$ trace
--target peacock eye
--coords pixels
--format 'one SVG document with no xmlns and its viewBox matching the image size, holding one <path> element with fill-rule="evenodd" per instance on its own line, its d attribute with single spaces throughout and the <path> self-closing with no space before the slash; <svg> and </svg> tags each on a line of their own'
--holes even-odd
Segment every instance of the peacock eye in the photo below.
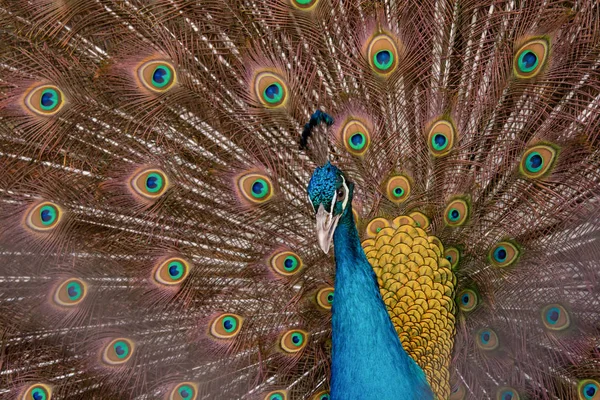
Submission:
<svg viewBox="0 0 600 400">
<path fill-rule="evenodd" d="M 176 285 L 181 283 L 188 275 L 190 267 L 186 261 L 180 258 L 171 258 L 159 264 L 154 273 L 154 279 L 159 283 L 165 285 Z"/>
<path fill-rule="evenodd" d="M 468 203 L 464 200 L 460 199 L 456 199 L 449 203 L 445 210 L 444 217 L 445 222 L 447 226 L 454 227 L 461 226 L 467 221 L 469 213 L 469 208 Z"/>
<path fill-rule="evenodd" d="M 455 269 L 458 264 L 460 257 L 458 250 L 454 247 L 449 247 L 445 249 L 444 256 L 450 263 L 452 268 Z"/>
<path fill-rule="evenodd" d="M 133 353 L 134 348 L 134 344 L 131 340 L 122 338 L 112 340 L 104 349 L 102 359 L 106 364 L 111 365 L 118 365 L 126 363 L 131 357 Z"/>
<path fill-rule="evenodd" d="M 179 384 L 172 390 L 168 400 L 193 400 L 197 399 L 198 392 L 196 384 L 189 382 L 185 382 Z"/>
<path fill-rule="evenodd" d="M 374 71 L 380 74 L 385 75 L 389 74 L 395 70 L 398 64 L 398 49 L 393 39 L 389 36 L 385 34 L 381 34 L 372 38 L 368 46 L 368 53 L 367 53 L 370 64 Z"/>
<path fill-rule="evenodd" d="M 320 1 L 318 0 L 292 0 L 292 4 L 297 8 L 304 10 L 308 10 L 313 8 Z"/>
<path fill-rule="evenodd" d="M 271 392 L 267 394 L 264 398 L 266 400 L 287 400 L 288 398 L 286 391 L 280 390 L 272 392 Z"/>
<path fill-rule="evenodd" d="M 579 400 L 600 400 L 600 384 L 598 381 L 590 379 L 586 379 L 578 382 L 578 396 Z"/>
<path fill-rule="evenodd" d="M 317 293 L 316 297 L 317 303 L 320 307 L 326 310 L 330 310 L 332 306 L 334 297 L 334 287 L 327 287 L 320 289 Z"/>
<path fill-rule="evenodd" d="M 262 72 L 255 77 L 254 84 L 255 95 L 264 106 L 271 108 L 280 107 L 286 103 L 288 92 L 287 86 L 283 80 L 275 74 L 270 72 Z"/>
<path fill-rule="evenodd" d="M 477 296 L 473 290 L 469 289 L 465 289 L 459 293 L 458 297 L 459 301 L 458 300 L 459 308 L 463 311 L 468 312 L 474 310 L 477 305 Z"/>
<path fill-rule="evenodd" d="M 463 384 L 459 383 L 455 383 L 452 387 L 451 393 L 448 399 L 449 400 L 463 400 L 466 396 L 466 389 Z"/>
<path fill-rule="evenodd" d="M 297 274 L 301 270 L 303 266 L 302 259 L 295 253 L 288 251 L 277 253 L 270 258 L 269 264 L 273 271 L 279 275 L 288 277 Z"/>
<path fill-rule="evenodd" d="M 342 129 L 342 139 L 347 150 L 347 151 L 356 156 L 362 156 L 368 148 L 370 144 L 370 133 L 366 126 L 362 122 L 352 119 L 345 123 Z"/>
<path fill-rule="evenodd" d="M 325 391 L 321 391 L 313 396 L 312 398 L 311 396 L 311 400 L 330 400 L 330 397 L 329 392 Z"/>
<path fill-rule="evenodd" d="M 520 398 L 517 391 L 511 388 L 505 388 L 507 387 L 503 388 L 500 388 L 497 392 L 497 397 L 496 395 L 497 400 L 519 400 Z"/>
<path fill-rule="evenodd" d="M 430 219 L 424 214 L 420 212 L 417 211 L 409 213 L 409 217 L 412 218 L 416 225 L 416 227 L 426 230 L 430 225 Z"/>
<path fill-rule="evenodd" d="M 348 143 L 353 150 L 361 150 L 366 144 L 366 139 L 365 134 L 359 131 L 358 131 L 354 133 L 353 133 L 351 137 L 349 138 Z"/>
<path fill-rule="evenodd" d="M 281 347 L 285 352 L 290 353 L 296 353 L 302 350 L 306 346 L 308 335 L 305 331 L 299 330 L 290 330 L 283 335 L 280 343 Z"/>
<path fill-rule="evenodd" d="M 27 215 L 26 223 L 29 228 L 36 231 L 47 231 L 51 230 L 57 226 L 61 219 L 62 213 L 60 207 L 53 203 L 47 202 L 42 202 L 31 208 Z"/>
<path fill-rule="evenodd" d="M 540 73 L 547 60 L 549 49 L 549 44 L 547 40 L 543 39 L 536 39 L 525 43 L 516 53 L 514 59 L 514 72 L 517 77 L 523 79 L 533 78 L 539 73 Z"/>
<path fill-rule="evenodd" d="M 496 334 L 493 330 L 489 329 L 484 329 L 478 332 L 477 337 L 476 344 L 477 342 L 478 347 L 484 350 L 493 350 L 497 348 L 499 344 L 498 338 Z"/>
<path fill-rule="evenodd" d="M 497 244 L 490 250 L 489 257 L 490 260 L 493 265 L 499 267 L 506 267 L 510 265 L 516 261 L 519 255 L 519 251 L 515 245 L 509 242 L 501 242 Z"/>
<path fill-rule="evenodd" d="M 379 217 L 380 218 L 376 218 L 369 222 L 366 228 L 366 232 L 365 232 L 367 237 L 372 238 L 376 237 L 378 233 L 382 231 L 384 229 L 390 227 L 390 223 L 386 219 Z"/>
<path fill-rule="evenodd" d="M 558 304 L 552 304 L 545 307 L 542 311 L 542 320 L 546 328 L 550 330 L 556 331 L 560 331 L 565 329 L 569 327 L 570 323 L 570 318 L 568 313 L 565 308 Z"/>
<path fill-rule="evenodd" d="M 156 199 L 164 194 L 168 187 L 169 181 L 165 173 L 158 169 L 146 169 L 135 175 L 131 181 L 131 186 L 138 195 L 148 200 L 152 200 Z"/>
<path fill-rule="evenodd" d="M 445 155 L 452 150 L 455 141 L 456 131 L 453 124 L 446 120 L 441 120 L 437 122 L 430 128 L 428 136 L 428 144 L 431 154 L 436 157 L 444 156 Z"/>
<path fill-rule="evenodd" d="M 54 302 L 58 305 L 67 307 L 76 305 L 80 303 L 85 297 L 87 293 L 87 285 L 82 281 L 78 279 L 73 278 L 67 280 L 59 285 L 55 292 L 54 297 Z"/>
<path fill-rule="evenodd" d="M 410 194 L 411 187 L 408 178 L 404 176 L 392 176 L 388 181 L 386 187 L 386 192 L 387 198 L 393 202 L 398 204 L 403 202 L 407 200 Z"/>
<path fill-rule="evenodd" d="M 51 85 L 44 85 L 31 89 L 25 98 L 25 105 L 33 113 L 44 116 L 51 116 L 56 114 L 61 109 L 64 104 L 64 97 L 62 92 L 58 87 Z"/>
<path fill-rule="evenodd" d="M 542 177 L 550 172 L 551 167 L 554 165 L 557 151 L 553 147 L 546 145 L 537 145 L 527 150 L 521 160 L 520 167 L 520 171 L 525 177 L 534 179 Z"/>
<path fill-rule="evenodd" d="M 176 81 L 176 74 L 174 66 L 170 63 L 166 61 L 148 61 L 138 68 L 138 75 L 143 85 L 148 89 L 154 92 L 160 93 L 165 92 L 172 88 Z"/>
<path fill-rule="evenodd" d="M 219 339 L 231 339 L 235 337 L 240 331 L 243 324 L 243 318 L 237 314 L 225 313 L 227 314 L 222 314 L 216 317 L 211 324 L 210 333 L 215 337 Z"/>
<path fill-rule="evenodd" d="M 255 173 L 249 173 L 238 178 L 237 186 L 243 198 L 252 203 L 257 204 L 264 203 L 273 197 L 273 186 L 270 179 L 266 175 Z"/>
<path fill-rule="evenodd" d="M 52 396 L 52 391 L 50 387 L 44 384 L 38 383 L 28 387 L 21 398 L 23 400 L 50 400 Z"/>
</svg>

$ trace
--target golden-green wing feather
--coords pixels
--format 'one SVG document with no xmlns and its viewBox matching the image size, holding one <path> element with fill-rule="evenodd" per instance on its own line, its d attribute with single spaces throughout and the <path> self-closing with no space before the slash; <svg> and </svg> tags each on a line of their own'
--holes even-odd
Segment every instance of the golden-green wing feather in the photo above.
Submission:
<svg viewBox="0 0 600 400">
<path fill-rule="evenodd" d="M 389 222 L 379 217 L 367 226 L 366 233 L 367 239 L 362 242 L 365 253 L 377 276 L 381 294 L 386 305 L 389 314 L 404 348 L 424 371 L 430 384 L 439 399 L 445 399 L 450 395 L 449 376 L 449 368 L 454 339 L 456 306 L 454 300 L 456 278 L 452 271 L 450 262 L 445 258 L 443 245 L 438 237 L 427 235 L 428 221 L 415 215 L 419 222 L 409 216 L 401 216 Z"/>
</svg>

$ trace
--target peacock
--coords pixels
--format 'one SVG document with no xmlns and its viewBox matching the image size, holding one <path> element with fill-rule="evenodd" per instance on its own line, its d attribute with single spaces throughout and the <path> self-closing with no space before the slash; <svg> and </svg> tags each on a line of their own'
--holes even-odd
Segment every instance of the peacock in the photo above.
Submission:
<svg viewBox="0 0 600 400">
<path fill-rule="evenodd" d="M 600 400 L 600 3 L 589 0 L 0 0 L 0 398 L 22 400 L 92 399 L 413 400 L 481 400 Z"/>
</svg>

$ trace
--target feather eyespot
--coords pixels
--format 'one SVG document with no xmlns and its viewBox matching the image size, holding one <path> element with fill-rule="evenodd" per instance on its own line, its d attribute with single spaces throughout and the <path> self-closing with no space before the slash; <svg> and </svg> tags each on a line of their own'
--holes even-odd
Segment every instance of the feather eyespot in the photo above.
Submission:
<svg viewBox="0 0 600 400">
<path fill-rule="evenodd" d="M 191 382 L 183 382 L 174 387 L 169 396 L 169 400 L 196 400 L 198 395 L 198 389 L 196 384 Z"/>
<path fill-rule="evenodd" d="M 373 37 L 368 45 L 367 54 L 371 68 L 377 73 L 381 75 L 387 75 L 393 72 L 397 68 L 399 54 L 397 46 L 393 38 L 386 34 L 380 34 Z"/>
<path fill-rule="evenodd" d="M 311 400 L 330 400 L 330 395 L 328 391 L 323 391 L 318 393 L 311 398 Z"/>
<path fill-rule="evenodd" d="M 277 253 L 270 258 L 269 264 L 271 268 L 276 274 L 287 277 L 295 275 L 300 272 L 303 267 L 303 263 L 301 258 L 297 254 L 290 251 L 286 251 Z"/>
<path fill-rule="evenodd" d="M 460 254 L 457 248 L 453 247 L 449 247 L 445 249 L 444 253 L 444 257 L 450 262 L 452 270 L 456 268 L 460 259 Z"/>
<path fill-rule="evenodd" d="M 163 171 L 155 168 L 149 168 L 151 169 L 146 169 L 136 174 L 131 180 L 131 186 L 136 194 L 147 200 L 154 200 L 163 195 L 169 186 L 169 180 Z"/>
<path fill-rule="evenodd" d="M 288 398 L 287 391 L 283 390 L 278 390 L 269 393 L 265 395 L 264 400 L 288 400 Z"/>
<path fill-rule="evenodd" d="M 28 110 L 36 114 L 43 116 L 50 116 L 54 115 L 60 111 L 64 104 L 64 96 L 62 91 L 58 87 L 51 85 L 41 85 L 30 90 L 25 98 L 25 104 Z"/>
<path fill-rule="evenodd" d="M 416 226 L 416 222 L 410 217 L 406 215 L 402 215 L 397 217 L 392 221 L 392 225 L 397 227 L 400 226 L 407 225 Z M 442 242 L 438 243 L 441 244 L 441 243 Z"/>
<path fill-rule="evenodd" d="M 59 223 L 63 214 L 61 208 L 56 204 L 49 202 L 42 202 L 32 207 L 27 214 L 26 221 L 27 226 L 34 231 L 43 232 L 49 231 L 55 228 Z"/>
<path fill-rule="evenodd" d="M 551 146 L 542 144 L 533 147 L 527 150 L 521 159 L 520 168 L 521 174 L 528 178 L 534 179 L 543 177 L 549 173 L 555 162 L 557 150 Z"/>
<path fill-rule="evenodd" d="M 134 351 L 135 346 L 133 341 L 125 338 L 118 338 L 109 342 L 107 346 L 104 349 L 102 357 L 102 361 L 106 364 L 113 366 L 117 365 L 121 365 L 129 361 Z"/>
<path fill-rule="evenodd" d="M 255 204 L 263 203 L 271 199 L 273 195 L 273 186 L 270 178 L 263 174 L 253 173 L 249 173 L 238 178 L 237 185 L 243 198 L 248 201 Z"/>
<path fill-rule="evenodd" d="M 77 305 L 83 301 L 87 294 L 87 284 L 80 279 L 72 278 L 61 283 L 56 290 L 53 298 L 55 303 L 60 306 L 69 307 Z"/>
<path fill-rule="evenodd" d="M 300 352 L 306 345 L 308 337 L 308 333 L 302 330 L 295 329 L 288 331 L 281 337 L 280 344 L 281 348 L 286 352 L 291 354 Z"/>
<path fill-rule="evenodd" d="M 507 387 L 502 387 L 497 390 L 496 399 L 499 400 L 520 400 L 520 397 L 517 391 L 511 388 Z"/>
<path fill-rule="evenodd" d="M 455 199 L 448 204 L 445 210 L 444 215 L 444 220 L 446 224 L 451 227 L 457 227 L 463 225 L 467 220 L 469 216 L 469 205 L 466 200 L 460 199 Z"/>
<path fill-rule="evenodd" d="M 506 267 L 514 263 L 517 259 L 519 255 L 519 251 L 517 247 L 512 243 L 508 242 L 498 242 L 490 251 L 488 257 L 492 265 L 499 267 Z"/>
<path fill-rule="evenodd" d="M 176 72 L 174 66 L 169 62 L 161 60 L 152 60 L 154 61 L 149 61 L 141 65 L 138 70 L 138 75 L 143 85 L 151 91 L 158 93 L 162 93 L 167 91 L 173 87 L 177 80 Z"/>
<path fill-rule="evenodd" d="M 26 389 L 21 398 L 21 400 L 50 400 L 52 396 L 52 390 L 50 386 L 41 383 L 37 383 L 30 386 Z"/>
<path fill-rule="evenodd" d="M 517 77 L 523 79 L 533 78 L 540 73 L 545 65 L 548 58 L 549 48 L 549 42 L 545 39 L 535 39 L 529 41 L 519 48 L 514 57 L 514 72 Z"/>
<path fill-rule="evenodd" d="M 381 230 L 390 226 L 389 222 L 386 219 L 382 218 L 376 218 L 369 222 L 369 223 L 366 228 L 366 236 L 370 238 L 374 238 Z"/>
<path fill-rule="evenodd" d="M 466 390 L 465 386 L 461 383 L 455 383 L 451 388 L 451 392 L 449 398 L 448 396 L 448 400 L 462 400 L 466 398 Z"/>
<path fill-rule="evenodd" d="M 600 382 L 592 379 L 586 379 L 578 382 L 578 400 L 600 400 Z"/>
<path fill-rule="evenodd" d="M 446 120 L 439 120 L 430 129 L 428 135 L 428 146 L 431 153 L 434 157 L 440 157 L 445 155 L 451 151 L 454 145 L 456 133 L 456 130 L 451 122 Z"/>
<path fill-rule="evenodd" d="M 282 106 L 286 103 L 288 95 L 288 88 L 285 82 L 277 75 L 271 72 L 262 72 L 257 74 L 254 80 L 254 88 L 255 94 L 259 101 L 265 106 L 269 108 L 274 108 Z"/>
<path fill-rule="evenodd" d="M 319 1 L 320 0 L 291 0 L 291 3 L 297 8 L 303 10 L 309 10 L 316 6 Z"/>
<path fill-rule="evenodd" d="M 317 304 L 322 308 L 326 310 L 331 310 L 334 298 L 334 287 L 326 287 L 319 290 L 316 295 Z"/>
<path fill-rule="evenodd" d="M 416 225 L 416 227 L 426 230 L 430 225 L 430 221 L 428 217 L 424 214 L 420 212 L 416 211 L 409 213 L 409 217 L 413 219 Z"/>
<path fill-rule="evenodd" d="M 478 302 L 478 298 L 476 294 L 473 290 L 469 289 L 464 289 L 459 293 L 458 298 L 458 304 L 460 309 L 465 312 L 470 312 L 476 308 Z"/>
<path fill-rule="evenodd" d="M 499 345 L 499 341 L 497 335 L 493 330 L 487 328 L 480 330 L 477 334 L 476 339 L 476 343 L 479 348 L 483 350 L 495 350 Z"/>
<path fill-rule="evenodd" d="M 570 325 L 570 318 L 569 314 L 564 307 L 558 304 L 551 304 L 543 308 L 542 313 L 542 321 L 545 327 L 550 330 L 555 331 L 561 331 L 567 329 Z"/>
<path fill-rule="evenodd" d="M 220 339 L 231 339 L 235 337 L 240 331 L 242 327 L 244 321 L 242 317 L 238 315 L 229 313 L 225 313 L 220 315 L 215 318 L 211 324 L 210 328 L 210 332 L 213 337 Z"/>
<path fill-rule="evenodd" d="M 177 285 L 184 281 L 189 273 L 190 267 L 189 263 L 183 259 L 179 258 L 171 258 L 160 263 L 155 270 L 153 276 L 155 281 L 160 284 L 167 285 Z"/>
<path fill-rule="evenodd" d="M 392 177 L 388 181 L 386 187 L 386 194 L 389 200 L 395 203 L 399 204 L 406 201 L 410 195 L 411 190 L 411 186 L 409 181 L 407 177 L 401 175 Z"/>
<path fill-rule="evenodd" d="M 354 156 L 363 156 L 369 147 L 371 139 L 369 129 L 361 122 L 352 118 L 346 122 L 342 129 L 342 139 L 347 151 Z"/>
</svg>

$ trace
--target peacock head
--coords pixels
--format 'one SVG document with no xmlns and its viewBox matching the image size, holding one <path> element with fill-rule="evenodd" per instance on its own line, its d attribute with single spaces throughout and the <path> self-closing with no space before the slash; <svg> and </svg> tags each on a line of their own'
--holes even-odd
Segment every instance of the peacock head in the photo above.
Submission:
<svg viewBox="0 0 600 400">
<path fill-rule="evenodd" d="M 333 240 L 333 236 L 339 220 L 347 210 L 352 198 L 354 185 L 346 179 L 342 171 L 328 162 L 324 166 L 316 168 L 311 177 L 307 190 L 309 199 L 316 214 L 316 222 L 319 244 L 322 250 L 327 254 Z"/>
</svg>

